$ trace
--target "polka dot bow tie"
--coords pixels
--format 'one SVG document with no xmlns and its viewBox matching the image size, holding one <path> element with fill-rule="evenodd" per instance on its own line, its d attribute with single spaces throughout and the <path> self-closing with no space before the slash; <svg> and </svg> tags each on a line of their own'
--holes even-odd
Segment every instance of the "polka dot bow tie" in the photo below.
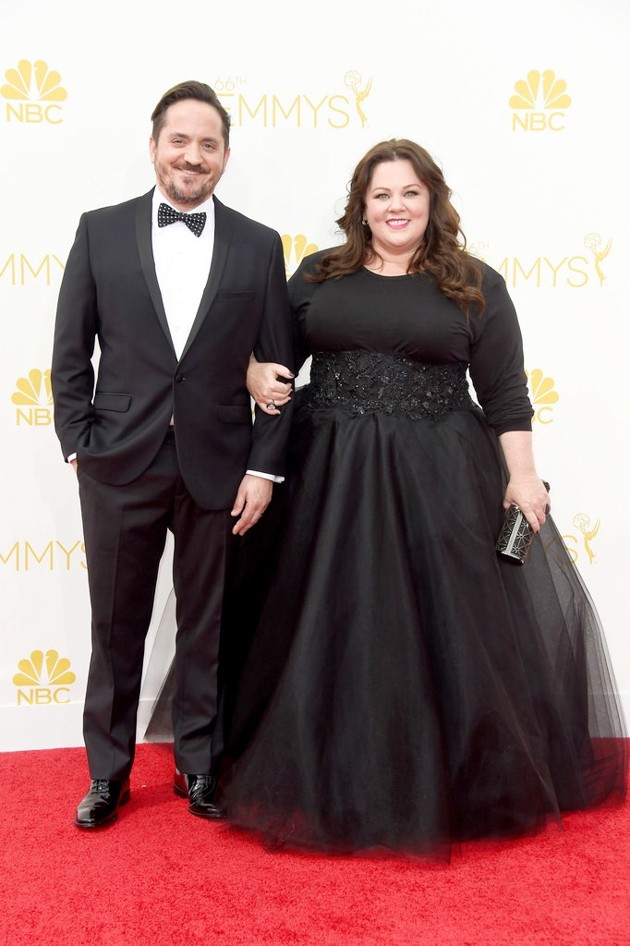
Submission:
<svg viewBox="0 0 630 946">
<path fill-rule="evenodd" d="M 183 213 L 176 210 L 170 206 L 164 203 L 160 203 L 158 210 L 158 226 L 163 227 L 180 220 L 183 221 L 196 237 L 200 237 L 204 228 L 206 221 L 206 212 Z"/>
</svg>

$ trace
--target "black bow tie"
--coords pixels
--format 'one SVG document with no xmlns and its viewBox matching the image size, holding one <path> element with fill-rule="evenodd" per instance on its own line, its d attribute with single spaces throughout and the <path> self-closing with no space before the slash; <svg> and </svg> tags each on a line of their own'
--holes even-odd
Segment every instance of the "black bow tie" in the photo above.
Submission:
<svg viewBox="0 0 630 946">
<path fill-rule="evenodd" d="M 180 212 L 165 203 L 160 203 L 158 210 L 158 226 L 163 227 L 180 220 L 183 221 L 196 237 L 200 237 L 203 231 L 206 221 L 206 212 L 198 212 L 188 213 Z"/>
</svg>

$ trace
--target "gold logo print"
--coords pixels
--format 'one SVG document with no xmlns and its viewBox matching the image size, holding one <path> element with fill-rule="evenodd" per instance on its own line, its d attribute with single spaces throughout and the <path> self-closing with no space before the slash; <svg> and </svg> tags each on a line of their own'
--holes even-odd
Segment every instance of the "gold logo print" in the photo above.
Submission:
<svg viewBox="0 0 630 946">
<path fill-rule="evenodd" d="M 527 79 L 521 79 L 516 82 L 514 87 L 517 94 L 512 96 L 508 102 L 513 109 L 533 109 L 540 108 L 556 110 L 567 108 L 571 105 L 571 98 L 566 92 L 567 84 L 565 80 L 556 79 L 555 74 L 552 70 L 545 70 L 542 74 L 536 70 L 528 72 Z"/>
<path fill-rule="evenodd" d="M 34 100 L 45 102 L 58 102 L 65 101 L 67 97 L 67 92 L 61 85 L 61 76 L 57 71 L 49 70 L 46 62 L 41 59 L 32 64 L 29 60 L 20 60 L 17 69 L 11 68 L 6 71 L 5 76 L 7 83 L 0 88 L 0 93 L 5 99 L 25 101 Z M 32 94 L 33 80 L 35 84 L 36 95 Z"/>
<path fill-rule="evenodd" d="M 288 276 L 298 266 L 305 257 L 317 251 L 319 248 L 315 243 L 309 243 L 307 238 L 304 234 L 299 234 L 294 237 L 288 234 L 282 234 L 281 238 L 283 249 L 286 270 Z M 292 258 L 295 259 L 295 266 L 292 268 L 291 262 Z"/>
<path fill-rule="evenodd" d="M 26 377 L 19 378 L 16 383 L 16 392 L 11 396 L 12 403 L 21 406 L 50 406 L 53 402 L 51 384 L 51 370 L 42 371 L 38 369 L 32 369 Z"/>
<path fill-rule="evenodd" d="M 509 100 L 510 107 L 514 110 L 512 116 L 512 131 L 519 129 L 529 132 L 551 131 L 556 132 L 564 130 L 564 110 L 571 105 L 571 97 L 566 93 L 567 83 L 562 79 L 557 79 L 553 70 L 546 70 L 541 73 L 536 70 L 531 70 L 525 79 L 519 79 L 514 86 L 516 92 Z"/>
<path fill-rule="evenodd" d="M 598 233 L 590 233 L 585 236 L 584 243 L 585 247 L 591 250 L 594 258 L 595 265 L 595 269 L 599 279 L 600 287 L 602 286 L 606 277 L 601 269 L 601 263 L 608 255 L 611 249 L 612 239 L 610 238 L 604 248 L 601 248 L 602 240 Z"/>
<path fill-rule="evenodd" d="M 372 78 L 368 79 L 364 89 L 359 88 L 362 82 L 362 77 L 360 73 L 355 70 L 349 70 L 344 77 L 344 83 L 346 87 L 352 91 L 355 97 L 355 106 L 360 119 L 362 128 L 366 125 L 367 119 L 362 107 L 362 103 L 368 96 L 371 90 L 372 84 Z"/>
<path fill-rule="evenodd" d="M 574 516 L 573 523 L 575 527 L 579 529 L 582 534 L 584 542 L 584 548 L 588 556 L 589 564 L 592 564 L 597 554 L 592 549 L 590 544 L 597 534 L 600 527 L 600 520 L 598 519 L 594 526 L 591 526 L 590 517 L 585 513 L 579 513 Z"/>
<path fill-rule="evenodd" d="M 545 377 L 541 369 L 534 369 L 530 372 L 526 372 L 530 388 L 532 403 L 535 412 L 533 418 L 543 424 L 551 423 L 553 418 L 546 419 L 552 412 L 552 405 L 556 404 L 559 400 L 559 394 L 554 390 L 555 386 L 554 378 L 549 377 Z"/>
<path fill-rule="evenodd" d="M 46 683 L 52 686 L 68 685 L 76 682 L 76 674 L 70 670 L 71 663 L 68 658 L 60 658 L 58 651 L 51 649 L 44 654 L 41 650 L 31 651 L 30 658 L 19 661 L 18 666 L 19 672 L 14 675 L 13 682 L 16 686 L 36 686 Z M 46 680 L 43 676 L 44 660 L 46 668 Z"/>
</svg>

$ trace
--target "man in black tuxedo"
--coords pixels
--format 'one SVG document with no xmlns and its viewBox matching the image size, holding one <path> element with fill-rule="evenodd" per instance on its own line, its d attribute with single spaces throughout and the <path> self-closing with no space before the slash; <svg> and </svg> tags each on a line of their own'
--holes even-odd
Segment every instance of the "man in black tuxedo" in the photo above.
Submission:
<svg viewBox="0 0 630 946">
<path fill-rule="evenodd" d="M 143 197 L 82 215 L 58 296 L 52 374 L 56 429 L 64 455 L 77 471 L 87 558 L 92 618 L 92 652 L 84 712 L 84 731 L 91 781 L 90 790 L 78 807 L 75 825 L 87 829 L 110 823 L 129 796 L 145 639 L 151 616 L 157 576 L 168 528 L 174 535 L 174 584 L 177 600 L 174 713 L 175 791 L 189 797 L 189 811 L 205 817 L 217 817 L 216 780 L 221 749 L 218 673 L 219 640 L 224 590 L 232 545 L 261 517 L 270 500 L 274 482 L 282 479 L 290 406 L 278 417 L 256 410 L 254 424 L 245 380 L 251 352 L 260 360 L 291 364 L 291 330 L 282 247 L 278 233 L 224 206 L 212 195 L 229 159 L 229 117 L 210 86 L 188 81 L 166 92 L 154 110 L 150 150 L 157 186 Z M 100 351 L 96 381 L 92 358 L 96 339 Z"/>
</svg>

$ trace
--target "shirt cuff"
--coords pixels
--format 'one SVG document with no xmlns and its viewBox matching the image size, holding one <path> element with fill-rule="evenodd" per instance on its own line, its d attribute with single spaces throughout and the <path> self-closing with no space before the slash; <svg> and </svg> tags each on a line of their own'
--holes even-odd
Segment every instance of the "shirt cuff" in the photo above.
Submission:
<svg viewBox="0 0 630 946">
<path fill-rule="evenodd" d="M 272 481 L 274 483 L 280 483 L 284 482 L 284 476 L 278 476 L 248 469 L 246 472 L 247 474 L 255 476 Z"/>
</svg>

